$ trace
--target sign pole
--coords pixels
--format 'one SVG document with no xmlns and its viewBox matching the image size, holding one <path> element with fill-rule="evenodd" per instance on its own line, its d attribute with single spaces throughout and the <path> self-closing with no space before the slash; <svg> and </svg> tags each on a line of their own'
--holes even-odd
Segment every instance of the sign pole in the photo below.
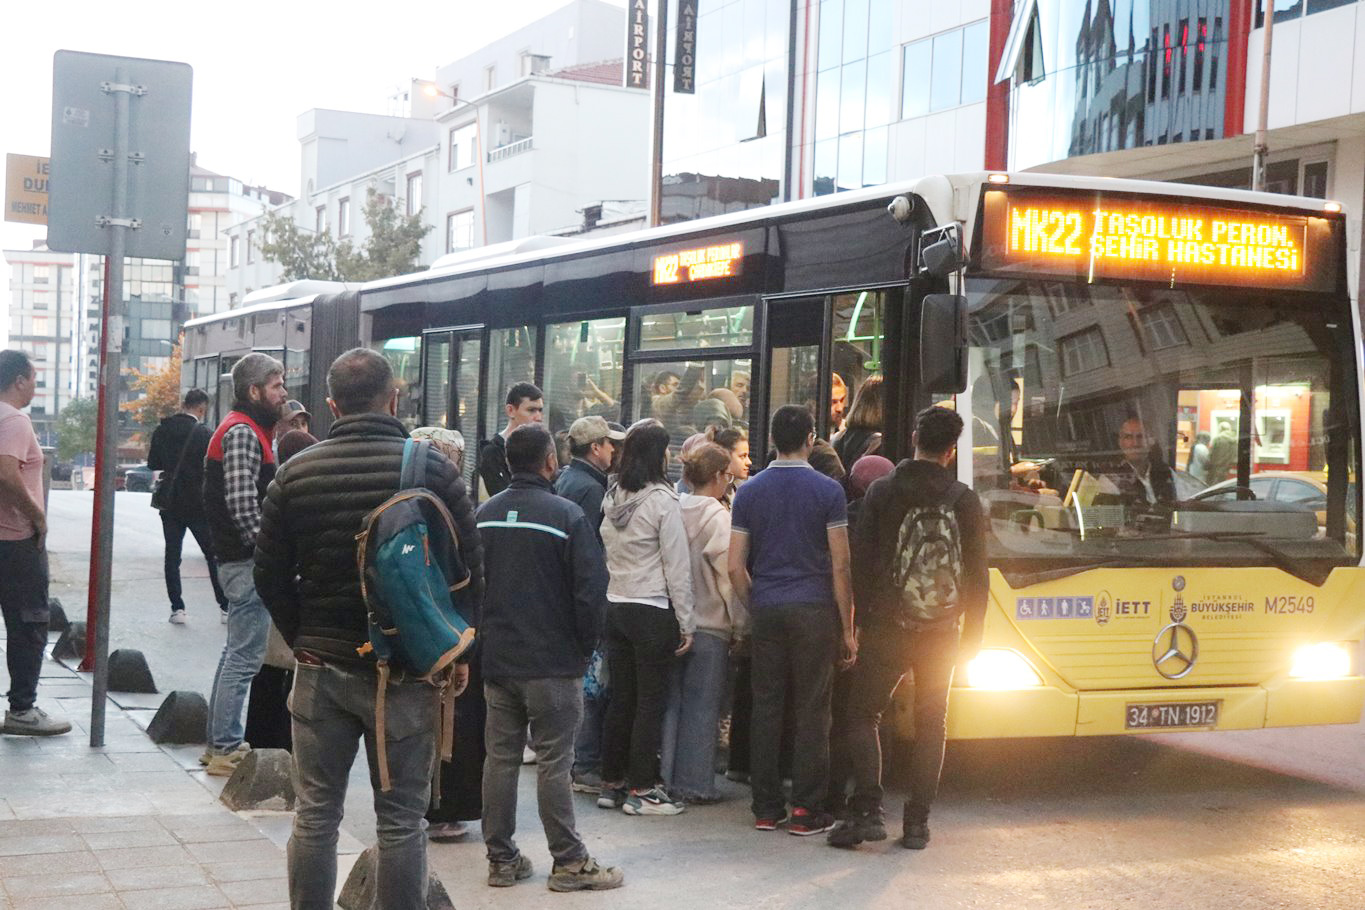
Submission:
<svg viewBox="0 0 1365 910">
<path fill-rule="evenodd" d="M 86 635 L 82 660 L 79 669 L 84 672 L 95 672 L 95 644 L 93 630 L 98 626 L 98 588 L 101 571 L 100 550 L 99 544 L 102 524 L 102 513 L 99 507 L 100 498 L 100 479 L 104 457 L 104 442 L 106 434 L 104 418 L 107 401 L 105 393 L 106 385 L 101 380 L 97 393 L 97 418 L 94 507 L 92 515 L 88 582 Z M 103 258 L 103 288 L 101 298 L 100 336 L 98 349 L 102 366 L 106 355 L 109 318 L 109 256 Z"/>
<path fill-rule="evenodd" d="M 102 396 L 106 398 L 102 426 L 104 433 L 97 485 L 99 510 L 101 518 L 97 557 L 102 569 L 97 584 L 96 621 L 93 631 L 94 647 L 94 678 L 90 734 L 92 747 L 103 745 L 108 684 L 108 658 L 112 556 L 115 506 L 114 477 L 117 459 L 118 395 L 123 338 L 123 295 L 126 231 L 130 223 L 127 213 L 129 150 L 129 118 L 130 96 L 136 89 L 128 83 L 128 70 L 120 65 L 115 71 L 115 82 L 102 85 L 103 92 L 113 95 L 115 107 L 115 138 L 112 164 L 113 180 L 112 209 L 105 226 L 110 230 L 107 293 L 109 302 L 102 360 Z"/>
<path fill-rule="evenodd" d="M 650 207 L 649 227 L 662 225 L 662 164 L 664 129 L 664 113 L 667 34 L 668 0 L 658 0 L 657 8 L 656 41 L 653 64 L 653 86 L 651 160 Z"/>
</svg>

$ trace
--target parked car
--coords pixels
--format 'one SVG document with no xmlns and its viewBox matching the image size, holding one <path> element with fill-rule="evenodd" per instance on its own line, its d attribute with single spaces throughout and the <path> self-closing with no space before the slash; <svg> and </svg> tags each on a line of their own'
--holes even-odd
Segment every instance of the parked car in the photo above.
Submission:
<svg viewBox="0 0 1365 910">
<path fill-rule="evenodd" d="M 122 466 L 117 473 L 115 488 L 133 492 L 152 492 L 153 472 L 145 465 L 133 465 L 131 466 Z"/>
<path fill-rule="evenodd" d="M 1327 504 L 1327 477 L 1325 471 L 1269 471 L 1252 475 L 1249 479 L 1250 488 L 1256 499 L 1293 503 L 1308 507 L 1316 513 L 1321 535 L 1325 533 Z M 1231 500 L 1237 498 L 1237 484 L 1234 478 L 1213 485 L 1197 496 L 1201 500 Z M 1346 495 L 1347 511 L 1346 525 L 1348 545 L 1353 547 L 1356 530 L 1356 485 L 1353 481 L 1348 483 Z"/>
</svg>

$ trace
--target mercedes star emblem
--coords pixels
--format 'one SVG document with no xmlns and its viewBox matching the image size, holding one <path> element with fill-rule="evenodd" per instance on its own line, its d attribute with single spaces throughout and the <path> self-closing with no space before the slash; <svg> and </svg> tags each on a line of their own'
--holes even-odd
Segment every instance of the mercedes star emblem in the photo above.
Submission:
<svg viewBox="0 0 1365 910">
<path fill-rule="evenodd" d="M 1186 676 L 1193 668 L 1198 658 L 1199 651 L 1198 640 L 1192 628 L 1180 622 L 1174 622 L 1162 628 L 1155 639 L 1152 652 L 1154 667 L 1165 678 L 1174 680 Z"/>
</svg>

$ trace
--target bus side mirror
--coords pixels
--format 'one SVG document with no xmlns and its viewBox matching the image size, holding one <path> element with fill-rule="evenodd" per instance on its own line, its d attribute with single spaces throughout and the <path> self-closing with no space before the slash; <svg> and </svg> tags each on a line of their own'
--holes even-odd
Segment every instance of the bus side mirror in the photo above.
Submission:
<svg viewBox="0 0 1365 910">
<path fill-rule="evenodd" d="M 945 294 L 931 294 L 924 297 L 922 305 L 919 346 L 921 382 L 926 392 L 956 394 L 964 392 L 967 386 L 967 300 L 965 296 Z"/>
</svg>

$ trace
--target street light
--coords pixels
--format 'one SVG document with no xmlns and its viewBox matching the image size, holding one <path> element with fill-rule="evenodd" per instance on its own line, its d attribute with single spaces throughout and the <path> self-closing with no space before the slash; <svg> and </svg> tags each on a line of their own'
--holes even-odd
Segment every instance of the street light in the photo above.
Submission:
<svg viewBox="0 0 1365 910">
<path fill-rule="evenodd" d="M 441 89 L 434 81 L 420 79 L 413 77 L 412 84 L 420 86 L 421 93 L 431 99 L 442 97 L 451 100 L 452 106 L 462 104 L 474 109 L 475 141 L 477 148 L 477 159 L 479 190 L 479 208 L 481 227 L 481 245 L 486 246 L 488 242 L 486 212 L 486 197 L 484 183 L 484 152 L 482 140 L 481 113 L 478 106 Z M 447 235 L 447 245 L 451 241 Z"/>
</svg>

